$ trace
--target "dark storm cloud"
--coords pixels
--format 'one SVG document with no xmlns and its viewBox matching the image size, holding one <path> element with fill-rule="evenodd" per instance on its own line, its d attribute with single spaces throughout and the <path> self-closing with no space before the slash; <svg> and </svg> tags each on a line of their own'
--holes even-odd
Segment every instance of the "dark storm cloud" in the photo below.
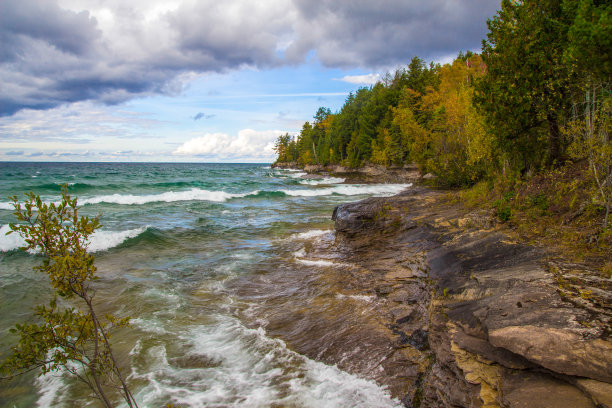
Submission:
<svg viewBox="0 0 612 408">
<path fill-rule="evenodd" d="M 91 100 L 108 104 L 120 103 L 135 97 L 156 94 L 178 95 L 193 73 L 224 72 L 249 66 L 262 69 L 288 64 L 301 64 L 312 52 L 327 67 L 378 69 L 406 63 L 416 54 L 428 60 L 442 58 L 466 49 L 478 49 L 486 31 L 486 20 L 495 13 L 499 2 L 480 0 L 434 0 L 426 1 L 389 0 L 378 2 L 359 0 L 286 0 L 254 2 L 205 0 L 185 3 L 151 17 L 150 12 L 157 2 L 101 0 L 93 3 L 83 2 L 81 9 L 69 10 L 60 7 L 55 0 L 3 0 L 0 5 L 0 115 L 7 116 L 25 108 L 41 110 L 72 102 Z M 102 8 L 110 10 L 111 18 L 99 13 Z M 87 8 L 93 4 L 100 9 Z"/>
<path fill-rule="evenodd" d="M 487 31 L 486 20 L 495 14 L 500 2 L 489 0 L 437 0 L 421 1 L 389 0 L 382 2 L 374 2 L 366 0 L 326 0 L 317 2 L 315 7 L 309 0 L 294 0 L 303 18 L 298 25 L 299 38 L 286 52 L 293 58 L 300 58 L 313 49 L 323 64 L 332 67 L 385 67 L 407 62 L 416 55 L 428 60 L 437 60 L 457 53 L 461 50 L 478 50 Z"/>
</svg>

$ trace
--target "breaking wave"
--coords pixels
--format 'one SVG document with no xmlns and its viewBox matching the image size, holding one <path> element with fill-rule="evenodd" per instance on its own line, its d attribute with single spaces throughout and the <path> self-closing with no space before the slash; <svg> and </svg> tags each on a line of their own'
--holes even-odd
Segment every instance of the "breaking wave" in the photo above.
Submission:
<svg viewBox="0 0 612 408">
<path fill-rule="evenodd" d="M 146 231 L 147 227 L 138 228 L 124 231 L 111 231 L 99 230 L 90 236 L 88 248 L 90 252 L 98 252 L 108 250 L 118 246 L 127 240 L 137 237 Z M 7 252 L 15 250 L 26 245 L 25 241 L 22 236 L 17 233 L 6 235 L 10 230 L 9 225 L 2 225 L 0 228 L 0 252 Z"/>
</svg>

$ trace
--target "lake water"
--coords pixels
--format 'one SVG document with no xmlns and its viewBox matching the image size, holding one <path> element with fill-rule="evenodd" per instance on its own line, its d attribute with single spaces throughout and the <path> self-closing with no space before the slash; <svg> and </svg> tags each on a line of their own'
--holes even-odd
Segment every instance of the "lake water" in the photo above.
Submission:
<svg viewBox="0 0 612 408">
<path fill-rule="evenodd" d="M 320 308 L 322 302 L 348 302 L 343 297 L 322 296 L 323 286 L 312 283 L 335 265 L 333 260 L 311 259 L 304 249 L 315 240 L 333 240 L 331 213 L 338 204 L 377 195 L 393 195 L 408 185 L 350 185 L 337 178 L 308 179 L 302 172 L 272 169 L 265 164 L 174 164 L 0 163 L 0 351 L 5 357 L 15 339 L 8 330 L 16 324 L 32 318 L 32 307 L 51 298 L 47 278 L 31 269 L 41 261 L 39 256 L 19 251 L 20 239 L 14 234 L 5 237 L 9 222 L 15 222 L 8 196 L 32 191 L 47 201 L 58 201 L 61 185 L 67 184 L 71 195 L 78 197 L 82 215 L 100 215 L 102 227 L 92 238 L 88 249 L 95 253 L 100 280 L 96 284 L 96 302 L 100 310 L 131 317 L 131 327 L 115 333 L 112 345 L 140 407 L 160 407 L 170 403 L 184 407 L 400 407 L 400 403 L 390 398 L 386 390 L 371 382 L 294 352 L 280 333 L 291 332 L 292 321 L 270 333 L 270 319 L 299 304 L 307 315 L 309 306 Z M 87 407 L 87 390 L 61 373 L 39 377 L 32 373 L 0 384 L 0 407 Z"/>
</svg>

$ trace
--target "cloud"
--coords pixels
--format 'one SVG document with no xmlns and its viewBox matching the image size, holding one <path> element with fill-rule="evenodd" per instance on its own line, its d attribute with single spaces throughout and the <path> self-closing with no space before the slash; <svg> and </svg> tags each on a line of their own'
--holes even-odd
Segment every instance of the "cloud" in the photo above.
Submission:
<svg viewBox="0 0 612 408">
<path fill-rule="evenodd" d="M 24 151 L 8 151 L 4 153 L 4 154 L 8 156 L 20 156 L 24 155 Z"/>
<path fill-rule="evenodd" d="M 449 54 L 457 54 L 459 50 L 478 50 L 487 31 L 486 20 L 494 15 L 500 2 L 488 0 L 434 0 L 426 1 L 388 0 L 384 2 L 374 2 L 367 0 L 322 0 L 315 3 L 307 0 L 294 0 L 301 17 L 295 22 L 296 39 L 285 53 L 295 59 L 299 59 L 315 49 L 317 58 L 326 66 L 349 68 L 358 66 L 380 68 L 406 63 L 416 54 L 427 60 L 435 60 Z"/>
<path fill-rule="evenodd" d="M 198 112 L 193 118 L 194 122 L 195 121 L 202 119 L 210 119 L 215 117 L 215 115 L 213 114 L 209 114 L 207 115 L 202 112 Z"/>
<path fill-rule="evenodd" d="M 113 110 L 103 106 L 96 106 L 89 102 L 81 102 L 49 109 L 45 111 L 25 109 L 9 117 L 3 118 L 0 122 L 0 142 L 29 142 L 33 143 L 48 142 L 65 142 L 73 144 L 85 144 L 103 138 L 133 139 L 146 134 L 148 138 L 154 137 L 147 133 L 148 129 L 159 127 L 163 122 L 147 118 L 146 115 L 124 110 Z M 78 111 L 79 115 L 74 115 L 74 111 Z"/>
<path fill-rule="evenodd" d="M 208 133 L 203 136 L 194 138 L 185 142 L 173 152 L 174 155 L 187 156 L 198 156 L 210 158 L 217 158 L 224 159 L 228 158 L 263 159 L 269 160 L 274 158 L 274 143 L 279 135 L 283 134 L 286 132 L 278 130 L 258 131 L 250 129 L 239 130 L 237 136 L 231 136 L 225 133 Z"/>
<path fill-rule="evenodd" d="M 325 67 L 378 69 L 408 62 L 412 56 L 419 55 L 427 60 L 440 58 L 468 49 L 478 49 L 486 31 L 486 19 L 494 14 L 500 3 L 488 0 L 435 0 L 427 1 L 387 0 L 383 2 L 360 0 L 269 0 L 257 2 L 204 0 L 167 2 L 162 0 L 139 1 L 99 0 L 95 2 L 80 0 L 23 0 L 3 2 L 0 17 L 0 115 L 11 115 L 25 108 L 44 110 L 71 103 L 90 100 L 107 104 L 117 104 L 134 98 L 157 94 L 177 95 L 197 73 L 224 72 L 250 67 L 261 69 L 302 63 L 314 55 Z"/>
<path fill-rule="evenodd" d="M 380 74 L 375 74 L 371 73 L 364 75 L 351 75 L 353 76 L 348 75 L 338 79 L 337 80 L 349 83 L 356 84 L 374 85 L 378 82 L 380 78 Z"/>
</svg>

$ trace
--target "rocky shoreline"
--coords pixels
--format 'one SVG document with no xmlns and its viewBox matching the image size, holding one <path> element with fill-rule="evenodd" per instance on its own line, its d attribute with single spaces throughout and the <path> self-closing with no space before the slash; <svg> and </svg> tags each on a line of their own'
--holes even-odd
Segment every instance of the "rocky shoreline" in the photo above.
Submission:
<svg viewBox="0 0 612 408">
<path fill-rule="evenodd" d="M 369 377 L 384 385 L 408 407 L 612 407 L 612 342 L 610 338 L 612 283 L 584 265 L 566 263 L 553 249 L 538 248 L 513 241 L 498 224 L 491 213 L 484 211 L 469 212 L 458 205 L 446 204 L 445 193 L 419 187 L 415 187 L 393 197 L 368 199 L 339 206 L 334 210 L 335 238 L 333 243 L 313 244 L 308 253 L 310 257 L 331 258 L 343 264 L 340 292 L 372 299 L 367 308 L 369 323 L 358 334 L 338 335 L 325 350 L 296 345 L 296 350 L 351 372 Z"/>
<path fill-rule="evenodd" d="M 370 164 L 357 168 L 346 167 L 338 165 L 308 165 L 302 166 L 297 163 L 276 163 L 271 166 L 274 168 L 298 170 L 302 170 L 312 177 L 336 177 L 345 179 L 344 183 L 350 184 L 389 183 L 408 183 L 432 177 L 431 175 L 422 176 L 416 165 L 407 165 L 399 167 L 389 167 Z"/>
</svg>

